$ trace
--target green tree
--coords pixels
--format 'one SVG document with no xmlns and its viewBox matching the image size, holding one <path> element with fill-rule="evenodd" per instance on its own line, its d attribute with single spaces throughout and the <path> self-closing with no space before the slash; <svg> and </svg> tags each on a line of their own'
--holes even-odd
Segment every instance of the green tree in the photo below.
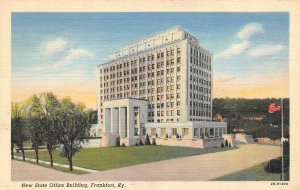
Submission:
<svg viewBox="0 0 300 190">
<path fill-rule="evenodd" d="M 53 167 L 53 151 L 58 144 L 58 141 L 55 130 L 55 125 L 56 123 L 54 119 L 56 110 L 59 109 L 60 103 L 53 93 L 49 92 L 51 93 L 41 93 L 39 97 L 40 104 L 42 109 L 44 113 L 44 116 L 42 120 L 42 129 L 43 139 L 48 151 L 50 159 L 50 166 Z"/>
<path fill-rule="evenodd" d="M 56 111 L 55 118 L 56 124 L 54 125 L 56 130 L 56 135 L 59 142 L 63 147 L 61 154 L 62 157 L 66 157 L 69 163 L 69 167 L 70 171 L 73 171 L 73 157 L 77 151 L 78 152 L 81 147 L 81 143 L 85 142 L 86 137 L 89 132 L 90 127 L 88 114 L 84 111 L 85 107 L 82 103 L 77 105 L 73 103 L 70 98 L 64 98 L 61 102 L 60 108 Z"/>
<path fill-rule="evenodd" d="M 36 162 L 38 165 L 39 161 L 39 147 L 43 145 L 44 144 L 43 139 L 43 134 L 42 125 L 44 117 L 44 114 L 39 100 L 37 96 L 38 95 L 34 95 L 28 99 L 25 104 L 26 108 L 27 123 L 29 131 L 30 137 L 30 139 L 32 143 L 32 147 L 35 151 L 36 157 Z"/>
<path fill-rule="evenodd" d="M 117 137 L 116 140 L 116 147 L 120 147 L 120 137 Z"/>
<path fill-rule="evenodd" d="M 28 140 L 27 128 L 26 128 L 24 115 L 24 111 L 22 105 L 19 103 L 12 103 L 11 112 L 11 155 L 12 159 L 14 159 L 14 155 L 13 151 L 14 147 L 14 144 L 16 144 L 22 153 L 23 160 L 25 161 L 24 144 L 23 146 L 24 141 Z"/>
<path fill-rule="evenodd" d="M 154 137 L 152 140 L 152 145 L 155 145 L 156 147 L 156 141 Z"/>
<path fill-rule="evenodd" d="M 148 133 L 147 133 L 145 141 L 145 145 L 150 145 L 150 139 Z"/>
</svg>

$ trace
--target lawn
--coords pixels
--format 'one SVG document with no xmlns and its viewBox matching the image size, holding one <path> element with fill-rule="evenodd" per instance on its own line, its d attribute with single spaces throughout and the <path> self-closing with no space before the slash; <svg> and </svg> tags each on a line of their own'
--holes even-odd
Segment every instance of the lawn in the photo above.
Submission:
<svg viewBox="0 0 300 190">
<path fill-rule="evenodd" d="M 266 162 L 244 170 L 234 173 L 227 175 L 214 179 L 212 180 L 215 181 L 280 181 L 280 173 L 269 173 L 264 170 L 264 165 L 268 162 Z"/>
<path fill-rule="evenodd" d="M 219 148 L 203 149 L 183 147 L 157 146 L 148 145 L 150 146 L 142 146 L 120 147 L 86 148 L 81 149 L 80 151 L 76 153 L 73 159 L 73 165 L 77 166 L 101 171 L 133 165 L 146 163 L 176 158 L 209 153 L 224 151 L 233 149 L 235 148 Z M 54 162 L 59 163 L 63 163 L 68 164 L 67 160 L 59 155 L 60 150 L 55 150 L 53 153 Z M 39 156 L 41 160 L 49 161 L 49 156 L 47 151 L 40 151 Z M 25 152 L 26 157 L 35 158 L 35 153 L 32 151 L 28 152 Z M 20 156 L 22 154 L 16 154 Z"/>
</svg>

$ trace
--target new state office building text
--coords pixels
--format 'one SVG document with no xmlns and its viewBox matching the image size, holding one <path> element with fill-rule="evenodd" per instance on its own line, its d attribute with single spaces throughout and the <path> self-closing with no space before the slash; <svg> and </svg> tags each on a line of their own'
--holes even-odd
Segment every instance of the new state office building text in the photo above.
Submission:
<svg viewBox="0 0 300 190">
<path fill-rule="evenodd" d="M 110 146 L 114 145 L 114 139 L 119 137 L 124 144 L 133 145 L 138 140 L 143 139 L 147 133 L 154 138 L 164 138 L 168 139 L 174 137 L 185 139 L 202 139 L 206 137 L 220 137 L 227 132 L 227 124 L 223 122 L 212 122 L 212 53 L 201 47 L 198 39 L 179 27 L 173 27 L 173 28 L 163 31 L 128 45 L 121 47 L 119 51 L 109 56 L 108 62 L 98 66 L 98 71 L 99 75 L 98 82 L 98 122 L 105 146 Z"/>
</svg>

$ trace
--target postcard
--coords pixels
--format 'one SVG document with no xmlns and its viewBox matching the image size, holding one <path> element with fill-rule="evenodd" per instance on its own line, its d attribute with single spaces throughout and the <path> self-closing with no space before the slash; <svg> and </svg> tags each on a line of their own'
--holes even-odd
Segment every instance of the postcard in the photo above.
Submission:
<svg viewBox="0 0 300 190">
<path fill-rule="evenodd" d="M 1 7 L 2 11 L 1 52 L 1 116 L 1 186 L 6 189 L 137 189 L 145 188 L 158 189 L 197 189 L 201 188 L 234 189 L 295 189 L 300 188 L 299 178 L 299 134 L 297 114 L 299 97 L 299 60 L 296 56 L 299 52 L 299 1 L 254 1 L 244 2 L 210 1 L 155 1 L 77 1 L 73 2 L 63 1 L 48 2 L 30 1 L 3 1 Z"/>
</svg>

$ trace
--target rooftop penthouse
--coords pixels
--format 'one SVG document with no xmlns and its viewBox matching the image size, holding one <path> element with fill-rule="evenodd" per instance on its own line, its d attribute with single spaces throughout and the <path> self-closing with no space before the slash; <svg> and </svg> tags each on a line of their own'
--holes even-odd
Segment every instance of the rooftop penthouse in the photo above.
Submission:
<svg viewBox="0 0 300 190">
<path fill-rule="evenodd" d="M 199 44 L 199 43 L 198 39 L 182 29 L 181 27 L 177 26 L 171 28 L 152 35 L 150 35 L 150 36 L 137 41 L 126 45 L 121 47 L 120 50 L 110 55 L 109 56 L 109 61 L 112 61 L 128 56 L 142 52 L 155 49 L 165 45 L 174 43 L 175 42 L 183 40 L 188 39 L 192 41 L 197 44 Z"/>
</svg>

